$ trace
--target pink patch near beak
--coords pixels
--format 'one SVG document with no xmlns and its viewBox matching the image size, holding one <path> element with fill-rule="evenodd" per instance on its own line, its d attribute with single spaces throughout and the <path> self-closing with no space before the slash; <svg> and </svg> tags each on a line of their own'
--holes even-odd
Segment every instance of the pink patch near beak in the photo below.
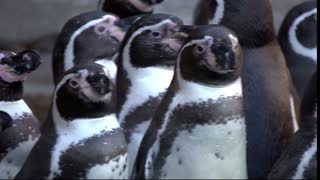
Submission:
<svg viewBox="0 0 320 180">
<path fill-rule="evenodd" d="M 140 0 L 129 0 L 127 1 L 139 10 L 143 12 L 149 12 L 153 10 L 153 6 L 151 5 L 147 5 L 149 4 L 144 3 Z"/>
<path fill-rule="evenodd" d="M 115 23 L 118 19 L 118 18 L 111 16 L 110 16 L 102 23 L 95 27 L 95 32 L 98 34 L 104 34 L 104 33 L 108 34 L 116 39 L 120 42 L 122 42 L 124 38 L 125 34 L 119 27 L 115 25 Z M 101 27 L 103 27 L 106 29 L 102 32 L 99 32 L 99 28 Z"/>
<path fill-rule="evenodd" d="M 7 70 L 7 66 L 5 65 L 0 65 L 0 75 L 1 79 L 5 81 L 6 82 L 11 83 L 15 82 L 22 81 L 26 80 L 29 74 L 27 73 L 20 75 L 16 75 L 12 73 Z"/>
<path fill-rule="evenodd" d="M 167 38 L 161 41 L 164 43 L 169 45 L 168 46 L 172 49 L 176 51 L 179 51 L 182 45 L 183 44 L 178 43 L 176 40 L 169 38 Z"/>
</svg>

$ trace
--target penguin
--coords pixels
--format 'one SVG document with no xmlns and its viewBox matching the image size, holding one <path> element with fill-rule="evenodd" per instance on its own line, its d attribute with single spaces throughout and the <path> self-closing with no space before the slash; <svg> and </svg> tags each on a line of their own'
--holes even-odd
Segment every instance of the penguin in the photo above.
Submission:
<svg viewBox="0 0 320 180">
<path fill-rule="evenodd" d="M 174 67 L 178 51 L 182 43 L 182 39 L 170 38 L 177 26 L 183 24 L 182 20 L 174 16 L 161 14 L 153 14 L 142 18 L 135 23 L 129 28 L 119 52 L 117 80 L 116 83 L 117 89 L 116 93 L 117 101 L 116 110 L 120 124 L 124 131 L 128 145 L 129 161 L 128 159 L 129 175 L 131 174 L 133 166 L 140 143 L 148 127 L 155 110 L 171 82 L 174 72 Z"/>
<path fill-rule="evenodd" d="M 28 106 L 23 99 L 23 82 L 29 75 L 39 67 L 42 61 L 39 54 L 32 50 L 26 50 L 17 54 L 12 52 L 0 51 L 0 179 L 13 179 L 23 165 L 32 148 L 40 136 L 40 126 L 38 121 Z"/>
<path fill-rule="evenodd" d="M 121 18 L 126 18 L 132 16 L 138 15 L 145 14 L 147 15 L 152 13 L 154 9 L 154 6 L 163 2 L 165 0 L 100 0 L 98 5 L 98 9 L 103 11 L 105 12 L 112 13 L 117 15 Z"/>
<path fill-rule="evenodd" d="M 310 83 L 307 87 L 306 92 L 303 98 L 301 108 L 301 126 L 298 131 L 290 141 L 290 143 L 274 167 L 269 175 L 269 179 L 317 179 L 317 72 L 315 72 L 311 79 Z"/>
<path fill-rule="evenodd" d="M 293 81 L 295 87 L 299 96 L 303 97 L 306 88 L 310 79 L 317 68 L 317 1 L 308 1 L 294 7 L 287 15 L 281 26 L 278 36 L 278 39 L 282 50 L 285 56 L 287 64 L 291 74 Z"/>
<path fill-rule="evenodd" d="M 133 178 L 141 179 L 247 179 L 246 158 L 246 131 L 242 99 L 241 71 L 242 61 L 242 52 L 236 36 L 233 32 L 222 26 L 211 25 L 197 27 L 188 34 L 188 39 L 181 48 L 178 58 L 174 78 L 166 94 L 153 117 L 149 128 L 141 144 L 135 167 Z"/>
<path fill-rule="evenodd" d="M 52 61 L 53 75 L 55 86 L 60 81 L 63 76 L 64 72 L 78 64 L 93 62 L 103 65 L 109 69 L 112 76 L 112 80 L 115 80 L 115 77 L 117 69 L 115 61 L 120 45 L 124 37 L 126 29 L 134 22 L 140 18 L 139 16 L 131 17 L 127 19 L 120 20 L 116 15 L 95 11 L 83 13 L 69 20 L 62 29 L 56 40 L 53 52 Z"/>
<path fill-rule="evenodd" d="M 34 147 L 24 166 L 15 178 L 18 179 L 58 179 L 62 178 L 79 179 L 127 179 L 127 144 L 123 133 L 110 103 L 112 97 L 111 93 L 113 86 L 110 79 L 111 75 L 109 71 L 103 66 L 93 63 L 90 63 L 76 66 L 67 71 L 62 79 L 56 87 L 52 100 L 51 111 L 44 126 L 43 132 L 39 140 Z"/>
<path fill-rule="evenodd" d="M 290 73 L 287 67 L 285 59 L 278 42 L 274 26 L 272 9 L 270 0 L 243 0 L 239 1 L 231 0 L 202 0 L 198 5 L 199 13 L 196 13 L 195 22 L 197 25 L 206 24 L 219 24 L 224 25 L 234 31 L 237 35 L 243 50 L 243 68 L 242 72 L 243 90 L 243 99 L 246 124 L 247 146 L 247 162 L 248 178 L 252 179 L 267 178 L 268 174 L 290 140 L 299 127 L 298 120 L 299 98 L 295 91 Z"/>
</svg>

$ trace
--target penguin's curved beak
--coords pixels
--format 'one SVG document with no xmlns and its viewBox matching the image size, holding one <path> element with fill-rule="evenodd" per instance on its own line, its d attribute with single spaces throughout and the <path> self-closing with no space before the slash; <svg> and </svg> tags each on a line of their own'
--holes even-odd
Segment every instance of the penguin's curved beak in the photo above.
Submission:
<svg viewBox="0 0 320 180">
<path fill-rule="evenodd" d="M 86 79 L 89 84 L 90 84 L 92 91 L 96 94 L 100 96 L 104 96 L 112 91 L 112 85 L 111 81 L 106 75 L 98 74 L 92 74 L 94 75 L 89 75 Z"/>
<path fill-rule="evenodd" d="M 185 25 L 180 25 L 182 26 L 178 26 L 172 30 L 172 33 L 171 38 L 174 39 L 179 40 L 177 41 L 183 42 L 188 39 L 189 35 L 196 27 L 197 26 Z"/>
<path fill-rule="evenodd" d="M 7 58 L 2 59 L 1 63 L 6 63 L 8 71 L 9 71 L 17 75 L 28 74 L 32 72 L 38 68 L 42 62 L 40 55 L 36 52 L 32 50 L 27 50 L 12 56 Z"/>
</svg>

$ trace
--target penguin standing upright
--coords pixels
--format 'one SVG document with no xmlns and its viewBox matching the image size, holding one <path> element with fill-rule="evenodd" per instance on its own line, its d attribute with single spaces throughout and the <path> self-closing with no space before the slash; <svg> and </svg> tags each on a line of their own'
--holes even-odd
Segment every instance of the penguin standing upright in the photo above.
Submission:
<svg viewBox="0 0 320 180">
<path fill-rule="evenodd" d="M 295 109 L 299 109 L 299 104 L 295 101 L 297 97 L 295 94 L 291 78 L 282 52 L 276 38 L 273 20 L 272 9 L 270 0 L 243 0 L 239 1 L 231 0 L 203 0 L 198 4 L 200 9 L 195 18 L 197 24 L 205 24 L 209 23 L 220 24 L 227 26 L 237 34 L 243 50 L 244 59 L 242 75 L 245 117 L 246 121 L 248 178 L 252 179 L 261 178 L 266 178 L 272 167 L 281 154 L 288 141 L 293 135 L 298 128 Z"/>
<path fill-rule="evenodd" d="M 281 27 L 278 35 L 278 39 L 281 47 L 286 59 L 289 70 L 290 70 L 294 85 L 300 97 L 303 97 L 306 88 L 310 79 L 317 68 L 317 1 L 308 1 L 294 7 L 287 15 Z"/>
<path fill-rule="evenodd" d="M 290 141 L 290 143 L 286 150 L 278 161 L 269 175 L 268 179 L 317 179 L 317 71 L 311 79 L 309 85 L 306 89 L 306 92 L 302 101 L 301 108 L 301 125 L 298 131 Z"/>
<path fill-rule="evenodd" d="M 67 71 L 62 80 L 58 83 L 52 99 L 52 107 L 41 136 L 20 172 L 17 174 L 16 179 L 52 179 L 56 178 L 85 179 L 127 179 L 127 144 L 124 136 L 111 105 L 111 96 L 112 84 L 110 78 L 110 73 L 103 66 L 96 64 L 86 64 L 77 66 Z"/>
<path fill-rule="evenodd" d="M 30 152 L 40 135 L 39 124 L 32 112 L 23 99 L 23 82 L 27 77 L 31 73 L 38 68 L 41 63 L 41 58 L 39 54 L 31 50 L 27 50 L 17 54 L 9 52 L 0 51 L 0 179 L 13 179 L 23 165 Z"/>
<path fill-rule="evenodd" d="M 117 113 L 121 126 L 124 130 L 126 138 L 128 142 L 129 164 L 129 176 L 141 141 L 148 127 L 155 110 L 169 86 L 173 76 L 176 59 L 181 43 L 177 40 L 170 37 L 176 27 L 182 24 L 181 20 L 175 16 L 158 14 L 154 14 L 142 18 L 130 27 L 127 33 L 119 53 L 117 81 Z"/>
<path fill-rule="evenodd" d="M 99 2 L 98 9 L 100 9 L 106 12 L 115 14 L 121 18 L 126 18 L 132 16 L 144 14 L 150 14 L 154 11 L 154 6 L 164 1 L 165 0 L 100 0 Z"/>
<path fill-rule="evenodd" d="M 141 17 L 137 16 L 126 19 L 119 20 L 117 16 L 96 11 L 91 12 L 87 12 L 79 15 L 69 20 L 64 26 L 55 43 L 52 60 L 53 74 L 55 85 L 60 81 L 65 71 L 66 71 L 76 65 L 94 62 L 105 66 L 110 72 L 113 80 L 115 77 L 117 69 L 114 59 L 117 55 L 120 46 L 124 37 L 126 30 L 131 24 Z"/>
<path fill-rule="evenodd" d="M 247 178 L 246 159 L 246 131 L 242 100 L 241 70 L 242 60 L 241 49 L 234 33 L 223 26 L 208 26 L 198 27 L 189 33 L 189 38 L 183 46 L 179 54 L 174 78 L 165 97 L 160 105 L 142 142 L 135 166 L 135 178 L 140 179 L 241 179 Z"/>
</svg>

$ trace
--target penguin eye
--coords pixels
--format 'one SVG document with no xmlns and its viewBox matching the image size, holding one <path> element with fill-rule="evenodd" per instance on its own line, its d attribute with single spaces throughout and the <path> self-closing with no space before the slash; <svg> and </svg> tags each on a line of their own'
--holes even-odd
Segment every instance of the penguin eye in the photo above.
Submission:
<svg viewBox="0 0 320 180">
<path fill-rule="evenodd" d="M 69 86 L 72 88 L 78 88 L 79 86 L 78 82 L 75 80 L 71 79 L 69 82 Z"/>
<path fill-rule="evenodd" d="M 198 45 L 196 46 L 195 47 L 195 52 L 198 54 L 202 54 L 204 52 L 204 48 L 202 46 Z"/>
<path fill-rule="evenodd" d="M 160 38 L 161 34 L 160 32 L 154 31 L 155 32 L 151 32 L 152 37 L 156 38 Z"/>
</svg>

